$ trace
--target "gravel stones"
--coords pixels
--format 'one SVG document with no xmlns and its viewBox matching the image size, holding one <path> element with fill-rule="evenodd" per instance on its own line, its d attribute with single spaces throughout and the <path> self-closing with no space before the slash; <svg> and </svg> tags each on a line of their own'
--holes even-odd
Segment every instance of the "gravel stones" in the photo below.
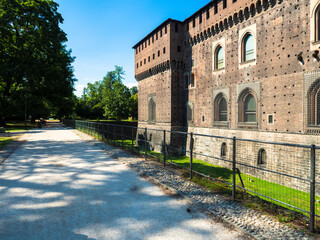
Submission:
<svg viewBox="0 0 320 240">
<path fill-rule="evenodd" d="M 314 237 L 309 236 L 305 233 L 294 229 L 284 224 L 280 223 L 268 216 L 247 208 L 235 202 L 231 202 L 225 199 L 225 197 L 216 194 L 195 184 L 194 183 L 182 178 L 169 170 L 152 163 L 133 156 L 121 150 L 102 143 L 100 143 L 99 147 L 108 152 L 109 155 L 116 156 L 119 160 L 127 163 L 141 175 L 145 175 L 154 179 L 158 182 L 173 189 L 182 195 L 189 198 L 194 202 L 201 205 L 209 211 L 220 217 L 224 220 L 236 226 L 257 239 L 272 239 L 276 240 L 291 239 L 314 239 Z M 77 132 L 79 134 L 85 139 L 87 135 Z"/>
</svg>

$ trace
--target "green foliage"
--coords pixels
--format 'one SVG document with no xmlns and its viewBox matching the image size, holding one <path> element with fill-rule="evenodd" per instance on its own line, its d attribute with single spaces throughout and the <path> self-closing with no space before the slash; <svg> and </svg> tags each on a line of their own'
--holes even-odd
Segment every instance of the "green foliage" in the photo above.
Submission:
<svg viewBox="0 0 320 240">
<path fill-rule="evenodd" d="M 0 107 L 0 118 L 12 117 L 24 115 L 24 109 L 25 99 L 28 99 L 28 115 L 35 117 L 45 117 L 54 111 L 56 115 L 61 116 L 68 114 L 72 112 L 73 96 L 73 85 L 75 81 L 71 64 L 75 59 L 71 56 L 71 52 L 66 49 L 65 43 L 67 40 L 66 34 L 61 30 L 59 26 L 63 21 L 61 14 L 57 12 L 58 4 L 51 0 L 0 0 Z"/>
<path fill-rule="evenodd" d="M 87 87 L 84 89 L 82 97 L 78 101 L 76 105 L 76 111 L 77 115 L 83 118 L 98 119 L 104 119 L 102 118 L 119 120 L 122 119 L 126 119 L 130 117 L 137 120 L 138 98 L 138 91 L 136 86 L 130 89 L 122 83 L 124 72 L 122 67 L 115 66 L 115 70 L 109 71 L 102 81 L 98 81 L 92 84 L 88 83 Z"/>
</svg>

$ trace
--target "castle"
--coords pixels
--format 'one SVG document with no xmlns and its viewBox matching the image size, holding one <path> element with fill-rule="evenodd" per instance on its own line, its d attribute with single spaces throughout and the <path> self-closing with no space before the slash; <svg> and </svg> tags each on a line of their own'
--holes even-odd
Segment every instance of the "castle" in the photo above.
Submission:
<svg viewBox="0 0 320 240">
<path fill-rule="evenodd" d="M 156 129 L 177 130 L 204 134 L 270 141 L 320 145 L 320 105 L 320 0 L 213 0 L 183 21 L 169 19 L 164 22 L 134 46 L 135 54 L 135 74 L 139 90 L 139 127 Z M 223 141 L 210 144 L 200 139 L 194 142 L 198 152 L 209 152 L 219 155 L 221 146 Z M 252 143 L 252 147 L 247 147 L 244 154 L 252 154 L 245 160 L 255 162 L 262 145 Z M 277 162 L 279 157 L 273 156 L 266 150 L 268 159 L 264 159 L 271 169 L 286 168 Z M 302 165 L 307 152 L 301 154 L 301 159 L 294 157 Z M 231 151 L 225 154 L 230 157 Z M 152 141 L 157 141 L 154 135 Z"/>
</svg>

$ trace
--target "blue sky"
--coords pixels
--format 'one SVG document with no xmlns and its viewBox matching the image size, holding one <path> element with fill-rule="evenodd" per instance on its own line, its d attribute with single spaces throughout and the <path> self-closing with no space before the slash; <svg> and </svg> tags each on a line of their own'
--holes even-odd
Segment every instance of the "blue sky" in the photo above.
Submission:
<svg viewBox="0 0 320 240">
<path fill-rule="evenodd" d="M 195 1 L 187 0 L 164 0 L 160 1 L 144 0 L 59 0 L 55 0 L 60 4 L 59 11 L 64 19 L 64 24 L 61 26 L 68 36 L 67 48 L 72 49 L 72 55 L 76 57 L 74 64 L 75 76 L 79 81 L 75 84 L 76 95 L 81 96 L 83 88 L 90 82 L 92 83 L 103 78 L 107 72 L 113 70 L 115 65 L 122 66 L 126 73 L 124 83 L 130 87 L 138 84 L 134 78 L 134 53 L 132 47 L 155 28 L 168 18 L 183 20 L 191 15 L 206 4 L 211 0 L 199 0 Z"/>
</svg>

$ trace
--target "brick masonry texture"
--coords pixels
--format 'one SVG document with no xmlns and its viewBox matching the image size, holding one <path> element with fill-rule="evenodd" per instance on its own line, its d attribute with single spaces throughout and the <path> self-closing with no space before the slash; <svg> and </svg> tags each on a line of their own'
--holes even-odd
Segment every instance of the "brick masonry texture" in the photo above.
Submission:
<svg viewBox="0 0 320 240">
<path fill-rule="evenodd" d="M 316 50 L 320 49 L 320 43 L 315 41 L 313 27 L 314 9 L 320 4 L 319 0 L 264 0 L 260 1 L 244 0 L 213 0 L 183 22 L 169 19 L 134 46 L 135 52 L 135 73 L 139 88 L 139 127 L 173 130 L 181 130 L 223 136 L 267 141 L 286 142 L 307 145 L 315 144 L 320 146 L 320 137 L 312 134 L 319 133 L 318 126 L 308 126 L 308 91 L 310 86 L 320 78 L 320 65 Z M 237 151 L 237 160 L 256 166 L 258 150 L 264 148 L 267 153 L 267 162 L 264 168 L 302 177 L 310 177 L 310 150 L 306 149 L 245 142 L 240 142 Z M 244 89 L 251 89 L 255 98 L 257 107 L 255 124 L 250 124 L 240 121 L 239 99 Z M 195 152 L 216 156 L 220 154 L 222 140 L 195 139 Z M 214 116 L 214 102 L 219 93 L 223 93 L 228 103 L 226 122 L 216 122 Z M 255 44 L 254 60 L 247 62 L 242 61 L 243 37 L 246 31 L 253 35 Z M 308 184 L 286 179 L 280 176 L 276 179 L 269 174 L 261 174 L 245 168 L 244 171 L 262 178 L 289 185 L 307 191 Z M 218 45 L 224 48 L 224 68 L 217 70 L 215 66 L 215 52 Z M 156 98 L 156 120 L 150 123 L 148 100 L 150 96 Z M 170 137 L 168 143 L 185 148 L 189 141 L 180 137 Z M 192 103 L 193 108 L 192 121 L 187 121 L 187 103 Z M 194 75 L 195 84 L 186 88 L 185 79 L 191 79 Z M 155 137 L 154 133 L 152 143 L 162 145 L 161 135 Z M 227 146 L 227 159 L 231 159 L 231 142 Z M 274 123 L 268 124 L 268 115 L 273 115 Z M 215 164 L 228 165 L 225 161 L 215 160 Z M 197 156 L 202 159 L 212 161 L 208 158 Z M 317 166 L 317 179 L 320 172 Z M 316 156 L 318 165 L 320 156 Z"/>
</svg>

